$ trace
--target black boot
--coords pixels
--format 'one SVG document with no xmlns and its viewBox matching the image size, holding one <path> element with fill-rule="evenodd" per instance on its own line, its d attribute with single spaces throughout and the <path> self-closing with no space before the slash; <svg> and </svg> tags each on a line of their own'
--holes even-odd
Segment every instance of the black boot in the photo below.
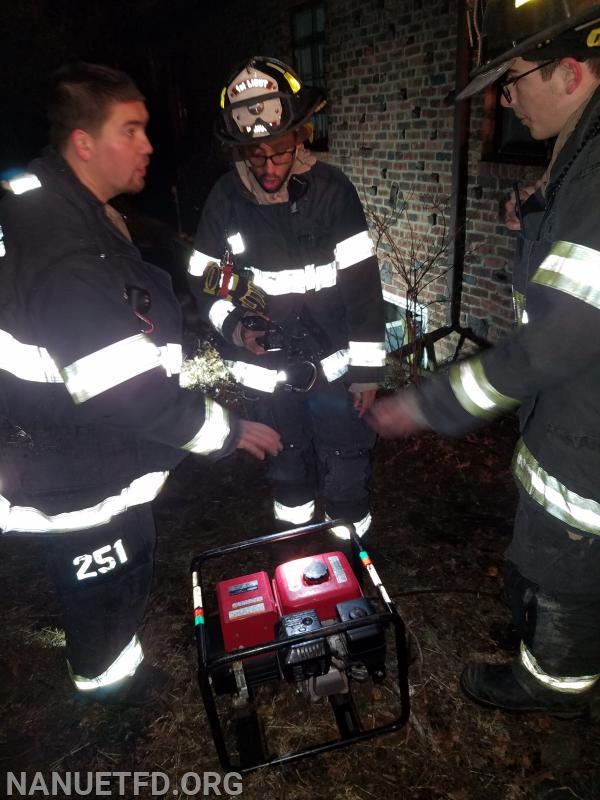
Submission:
<svg viewBox="0 0 600 800">
<path fill-rule="evenodd" d="M 591 690 L 581 693 L 570 693 L 553 690 L 542 685 L 516 661 L 508 664 L 481 664 L 473 663 L 467 664 L 461 675 L 460 684 L 463 691 L 468 698 L 484 706 L 510 712 L 541 712 L 564 718 L 575 718 L 588 715 Z"/>
</svg>

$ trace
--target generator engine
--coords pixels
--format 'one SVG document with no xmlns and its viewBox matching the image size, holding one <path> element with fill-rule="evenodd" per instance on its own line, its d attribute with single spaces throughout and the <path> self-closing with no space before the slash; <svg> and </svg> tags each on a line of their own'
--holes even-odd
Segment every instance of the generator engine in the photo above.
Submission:
<svg viewBox="0 0 600 800">
<path fill-rule="evenodd" d="M 311 700 L 349 692 L 349 680 L 379 682 L 385 678 L 386 645 L 383 627 L 373 617 L 377 611 L 365 596 L 347 558 L 342 552 L 334 551 L 291 560 L 276 567 L 272 580 L 262 571 L 219 582 L 216 587 L 220 632 L 224 651 L 231 654 L 238 649 L 271 642 L 290 642 L 258 655 L 249 656 L 212 674 L 216 693 L 231 693 L 241 705 L 250 698 L 252 689 L 270 682 L 283 680 L 294 685 L 298 691 Z M 365 622 L 327 633 L 336 624 L 360 619 Z"/>
</svg>

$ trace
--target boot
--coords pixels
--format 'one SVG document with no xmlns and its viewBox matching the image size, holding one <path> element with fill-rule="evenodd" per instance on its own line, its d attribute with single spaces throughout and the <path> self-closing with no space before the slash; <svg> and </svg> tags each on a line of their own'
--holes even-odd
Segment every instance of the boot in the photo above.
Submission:
<svg viewBox="0 0 600 800">
<path fill-rule="evenodd" d="M 460 680 L 461 689 L 468 698 L 484 706 L 510 712 L 541 712 L 567 719 L 585 716 L 589 713 L 591 690 L 581 693 L 568 693 L 550 689 L 542 685 L 515 660 L 512 664 L 486 664 L 468 663 L 462 672 Z"/>
<path fill-rule="evenodd" d="M 161 708 L 167 705 L 167 695 L 173 684 L 173 679 L 169 674 L 157 667 L 144 662 L 138 668 L 134 675 L 111 685 L 88 691 L 78 691 L 76 696 L 78 700 L 85 702 L 97 702 L 109 705 L 117 705 L 127 707 L 148 707 Z"/>
</svg>

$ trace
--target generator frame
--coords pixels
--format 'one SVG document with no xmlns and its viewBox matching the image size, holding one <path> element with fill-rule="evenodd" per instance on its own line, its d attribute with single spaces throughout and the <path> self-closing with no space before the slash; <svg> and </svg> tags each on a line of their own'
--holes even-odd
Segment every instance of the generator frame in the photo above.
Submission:
<svg viewBox="0 0 600 800">
<path fill-rule="evenodd" d="M 233 544 L 206 550 L 194 558 L 191 565 L 196 645 L 198 657 L 198 682 L 219 761 L 224 771 L 245 774 L 262 767 L 283 764 L 397 731 L 407 723 L 410 712 L 407 642 L 404 623 L 381 581 L 352 524 L 341 520 L 332 520 L 253 538 Z M 368 616 L 369 624 L 379 624 L 384 628 L 393 627 L 395 653 L 398 671 L 397 690 L 400 705 L 399 714 L 393 721 L 370 728 L 364 728 L 351 693 L 344 702 L 340 702 L 339 694 L 328 697 L 340 735 L 336 738 L 274 756 L 268 755 L 256 711 L 249 712 L 245 720 L 247 738 L 252 744 L 253 752 L 245 754 L 239 747 L 239 762 L 231 760 L 217 706 L 212 677 L 214 673 L 250 657 L 278 651 L 291 645 L 341 633 L 365 625 L 365 617 L 327 625 L 325 629 L 296 635 L 215 655 L 211 650 L 206 631 L 203 602 L 202 566 L 210 560 L 224 557 L 239 551 L 320 533 L 342 525 L 348 530 L 353 547 L 359 555 L 361 565 L 376 591 L 383 610 Z"/>
</svg>

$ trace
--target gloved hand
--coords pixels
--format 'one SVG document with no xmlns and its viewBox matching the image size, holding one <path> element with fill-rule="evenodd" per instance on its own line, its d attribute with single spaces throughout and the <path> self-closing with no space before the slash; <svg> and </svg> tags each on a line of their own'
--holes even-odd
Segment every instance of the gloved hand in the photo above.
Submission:
<svg viewBox="0 0 600 800">
<path fill-rule="evenodd" d="M 210 262 L 204 270 L 202 280 L 202 291 L 207 294 L 227 300 L 234 304 L 258 313 L 265 313 L 267 303 L 264 291 L 256 286 L 252 281 L 228 269 L 221 267 L 215 262 Z"/>
</svg>

